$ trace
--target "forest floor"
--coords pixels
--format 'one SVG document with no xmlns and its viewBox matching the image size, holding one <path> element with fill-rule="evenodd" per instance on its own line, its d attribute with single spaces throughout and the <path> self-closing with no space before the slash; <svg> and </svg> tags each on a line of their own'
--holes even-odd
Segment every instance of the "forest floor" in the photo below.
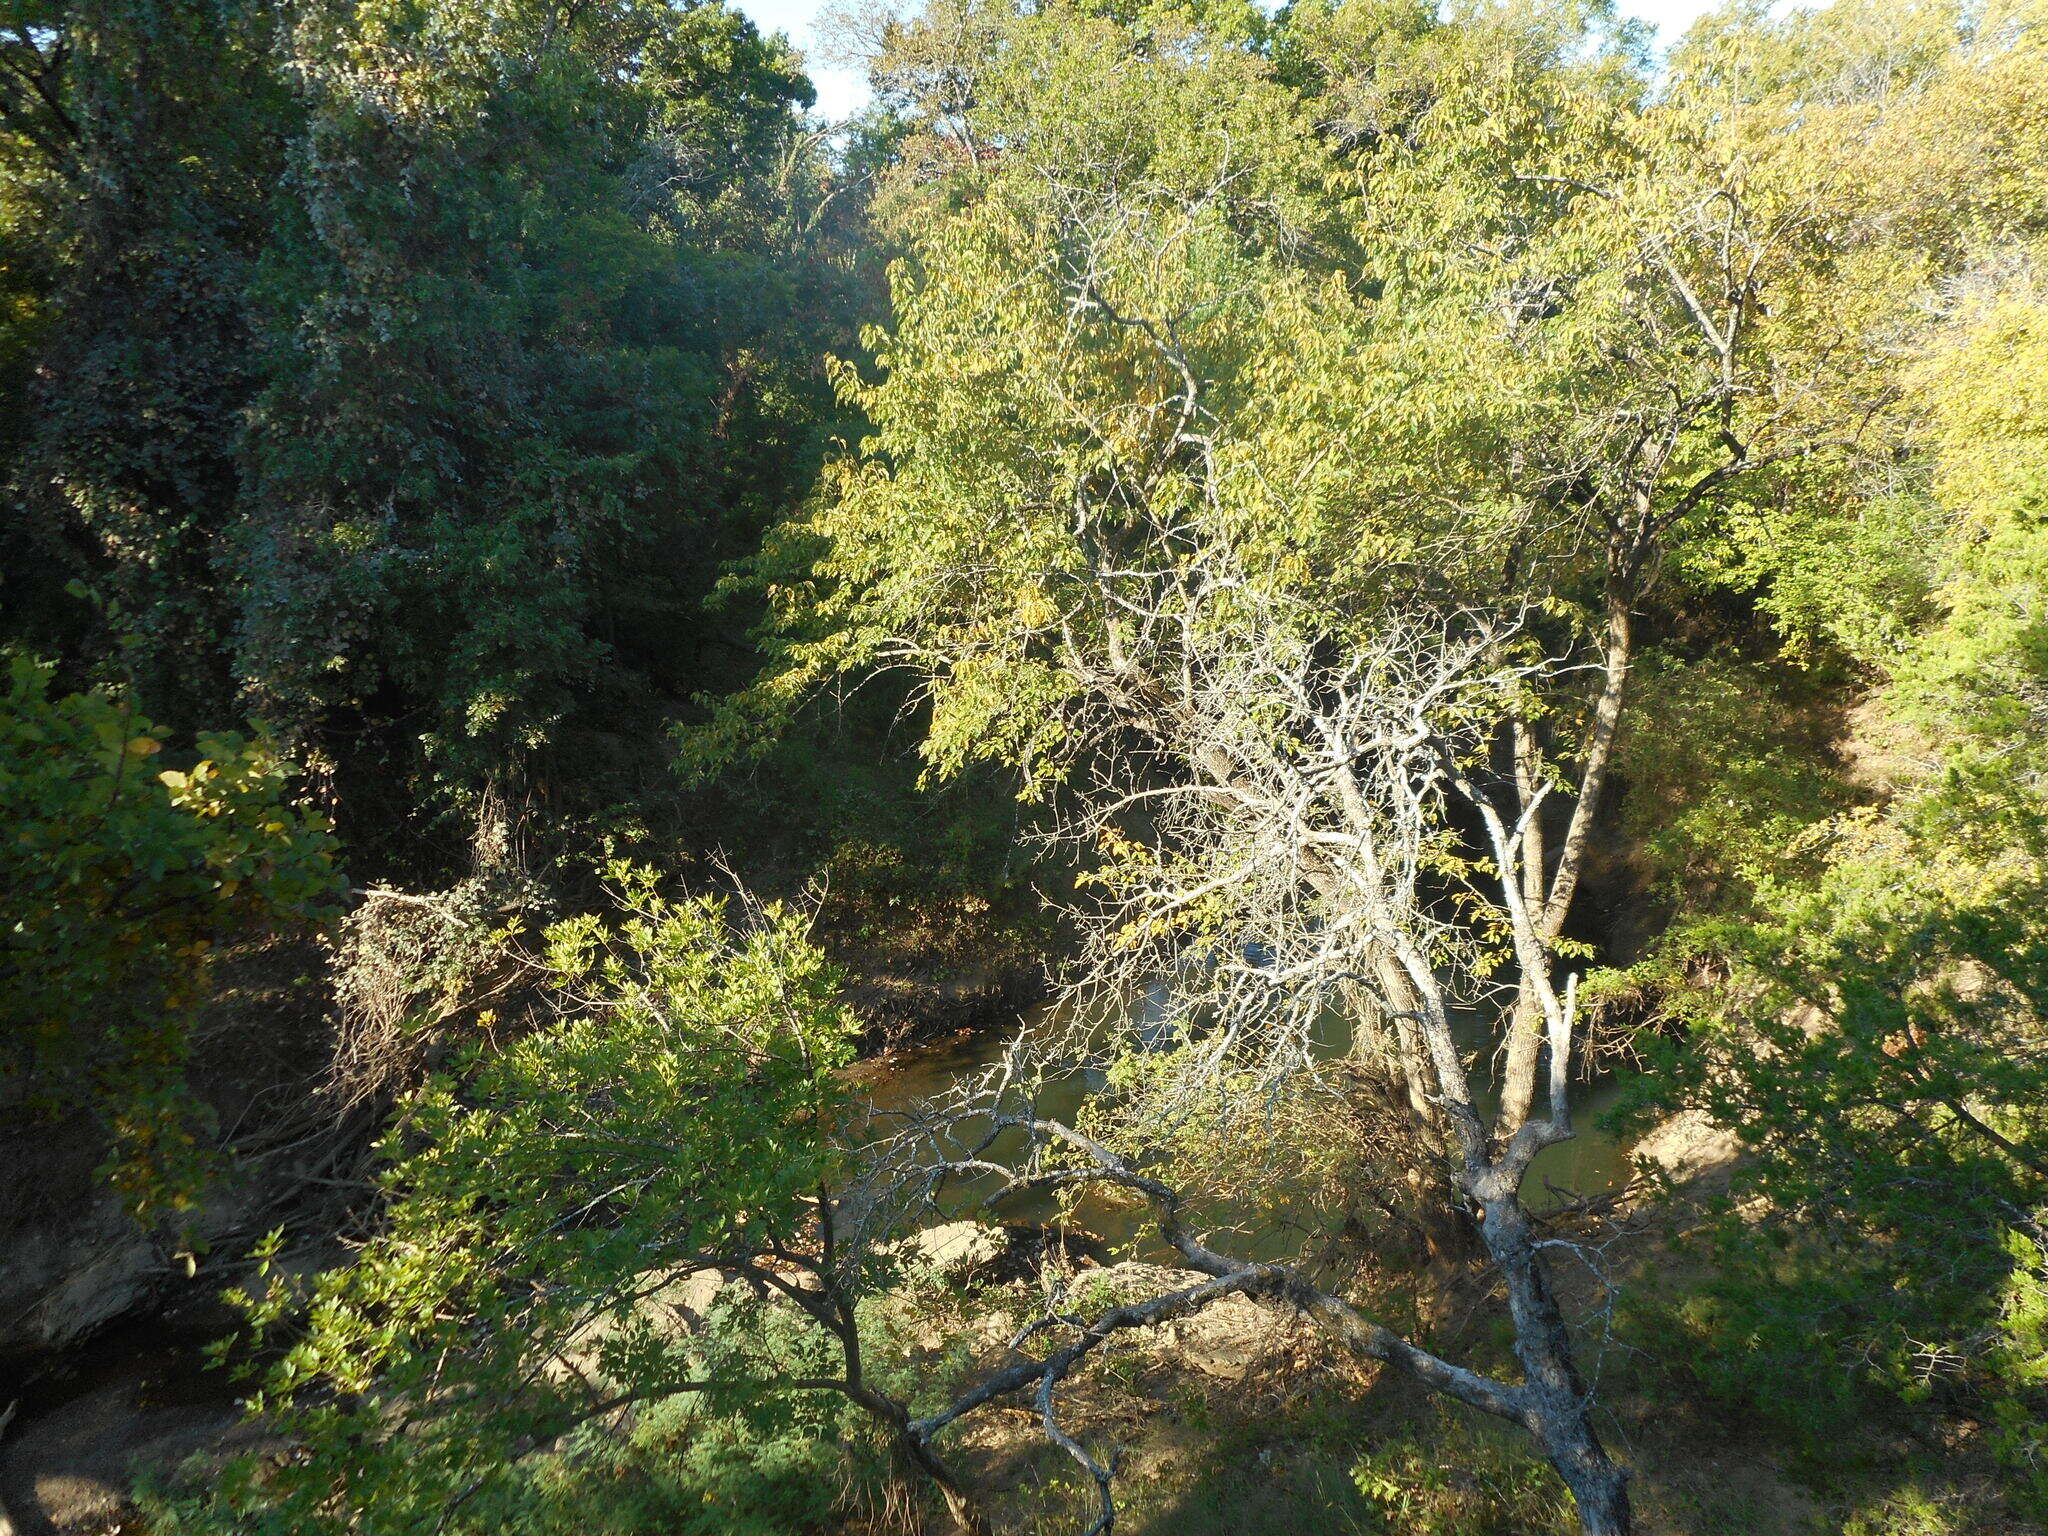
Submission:
<svg viewBox="0 0 2048 1536">
<path fill-rule="evenodd" d="M 1144 1536 L 1569 1536 L 1578 1529 L 1562 1486 L 1520 1431 L 1448 1402 L 1395 1373 L 1335 1355 L 1311 1327 L 1276 1326 L 1232 1349 L 1135 1343 L 1115 1349 L 1061 1398 L 1061 1426 L 1103 1457 L 1118 1447 L 1119 1531 Z M 1698 1393 L 1683 1362 L 1617 1340 L 1600 1343 L 1600 1288 L 1583 1280 L 1561 1284 L 1563 1305 L 1589 1322 L 1588 1374 L 1605 1407 L 1603 1434 L 1611 1451 L 1630 1466 L 1639 1536 L 2040 1536 L 2039 1526 L 2004 1512 L 1999 1472 L 1967 1423 L 1908 1433 L 1879 1422 L 1843 1424 L 1820 1454 Z M 1016 1408 L 988 1418 L 955 1448 L 991 1499 L 998 1531 L 1024 1536 L 1085 1530 L 1094 1512 L 1094 1488 L 1044 1435 L 1034 1412 Z M 1606 1243 L 1608 1273 L 1625 1293 L 1682 1285 L 1691 1262 L 1675 1240 L 1694 1215 L 1683 1197 L 1638 1210 Z M 1505 1333 L 1460 1338 L 1459 1359 L 1512 1374 Z"/>
<path fill-rule="evenodd" d="M 1430 1395 L 1397 1374 L 1335 1354 L 1314 1328 L 1243 1303 L 1151 1337 L 1119 1339 L 1060 1396 L 1061 1425 L 1101 1456 L 1118 1447 L 1119 1532 L 1148 1536 L 1566 1536 L 1576 1529 L 1561 1485 L 1518 1431 Z M 1684 1365 L 1624 1343 L 1594 1344 L 1587 1367 L 1606 1409 L 1603 1431 L 1611 1449 L 1632 1467 L 1640 1536 L 2038 1536 L 2038 1528 L 2000 1514 L 1996 1473 L 1967 1436 L 1916 1438 L 1878 1424 L 1845 1424 L 1825 1457 L 1806 1454 L 1753 1419 L 1715 1407 L 1690 1388 Z M 9 1536 L 104 1536 L 145 1531 L 126 1495 L 136 1466 L 167 1468 L 194 1451 L 210 1458 L 261 1437 L 237 1422 L 224 1376 L 194 1370 L 191 1350 L 137 1350 L 129 1369 L 113 1369 L 119 1339 L 106 1341 L 104 1381 L 9 1437 L 0 1461 L 0 1494 L 14 1519 Z M 949 1437 L 949 1451 L 986 1495 L 1002 1536 L 1059 1536 L 1087 1528 L 1093 1488 L 1044 1436 L 1034 1410 L 1009 1406 L 982 1414 Z M 913 1357 L 945 1338 L 979 1338 L 990 1356 L 1037 1299 L 1026 1285 L 951 1287 L 950 1303 L 931 1311 L 926 1296 L 905 1312 L 904 1351 Z M 1629 1290 L 1683 1282 L 1686 1263 L 1672 1241 L 1687 1220 L 1683 1201 L 1638 1212 L 1606 1246 L 1612 1274 Z M 1455 1341 L 1460 1357 L 1487 1369 L 1507 1368 L 1506 1337 L 1474 1323 Z M 1589 1319 L 1603 1303 L 1594 1286 L 1566 1283 L 1563 1304 Z M 1126 1273 L 1155 1284 L 1139 1265 L 1076 1272 L 1076 1289 Z"/>
</svg>

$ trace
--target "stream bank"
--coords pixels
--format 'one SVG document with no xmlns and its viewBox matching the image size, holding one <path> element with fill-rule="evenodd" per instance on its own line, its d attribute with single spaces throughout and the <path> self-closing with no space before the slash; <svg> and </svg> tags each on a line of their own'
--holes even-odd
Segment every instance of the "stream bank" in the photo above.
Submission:
<svg viewBox="0 0 2048 1536">
<path fill-rule="evenodd" d="M 1047 1021 L 1056 1004 L 1041 1004 L 1025 1012 L 1013 1028 L 970 1030 L 863 1061 L 852 1071 L 853 1081 L 877 1110 L 885 1114 L 944 1096 L 997 1063 L 1020 1035 Z M 1524 1185 L 1537 1205 L 1545 1203 L 1545 1192 L 1555 1190 L 1559 1197 L 1611 1194 L 1626 1188 L 1634 1174 L 1633 1147 L 1602 1129 L 1599 1121 L 1620 1100 L 1620 1083 L 1609 1077 L 1575 1087 L 1573 1103 L 1576 1137 L 1538 1153 Z M 1101 1076 L 1083 1068 L 1048 1084 L 1040 1108 L 1052 1118 L 1071 1120 L 1085 1100 L 1102 1088 Z M 1097 1235 L 1114 1244 L 1128 1242 L 1139 1217 L 1124 1215 L 1109 1221 Z M 1349 1036 L 1340 1028 L 1333 1028 L 1318 1045 L 1325 1060 L 1349 1050 Z M 1037 1222 L 1052 1216 L 1050 1200 L 1016 1206 L 1014 1218 Z M 1480 1088 L 1479 1109 L 1490 1116 L 1498 1101 L 1498 1090 L 1488 1082 Z M 1485 1023 L 1475 1015 L 1460 1020 L 1469 1045 L 1480 1040 Z M 1014 1155 L 1020 1137 L 1008 1134 L 996 1143 L 993 1156 Z"/>
<path fill-rule="evenodd" d="M 204 1369 L 203 1346 L 233 1323 L 211 1294 L 226 1279 L 195 1289 L 184 1309 L 115 1325 L 43 1362 L 34 1379 L 0 1387 L 0 1411 L 12 1397 L 20 1399 L 14 1424 L 0 1439 L 0 1506 L 14 1523 L 0 1523 L 0 1536 L 94 1536 L 117 1529 L 133 1515 L 128 1495 L 140 1476 L 168 1469 L 195 1452 L 219 1457 L 262 1444 L 262 1430 L 239 1422 L 240 1383 L 225 1371 Z M 854 1083 L 881 1109 L 901 1108 L 942 1094 L 976 1076 L 1002 1055 L 1019 1033 L 1047 1016 L 1043 1004 L 996 1030 L 955 1024 L 945 1038 L 884 1050 L 853 1070 Z M 1610 1085 L 1581 1095 L 1581 1138 L 1547 1151 L 1532 1175 L 1532 1189 L 1551 1184 L 1583 1195 L 1619 1189 L 1631 1172 L 1626 1151 L 1591 1127 L 1615 1091 Z M 1108 1206 L 1081 1212 L 1079 1225 L 1101 1240 L 1100 1259 L 1110 1263 L 1159 1258 L 1139 1245 L 1140 1215 Z M 1051 1114 L 1070 1117 L 1102 1083 L 1080 1071 L 1053 1085 L 1046 1107 Z M 1049 1204 L 1004 1212 L 1011 1221 L 1040 1224 L 1055 1214 Z M 961 1002 L 1019 982 L 964 983 L 955 995 Z"/>
</svg>

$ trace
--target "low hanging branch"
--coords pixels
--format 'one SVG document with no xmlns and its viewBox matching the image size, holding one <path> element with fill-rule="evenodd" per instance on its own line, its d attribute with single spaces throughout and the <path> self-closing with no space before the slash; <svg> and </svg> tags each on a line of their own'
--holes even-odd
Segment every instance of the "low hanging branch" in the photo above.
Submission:
<svg viewBox="0 0 2048 1536">
<path fill-rule="evenodd" d="M 1559 1137 L 1530 1128 L 1471 1182 L 1497 1194 L 1482 1219 L 1515 1307 L 1525 1381 L 1505 1382 L 1448 1361 L 1378 1323 L 1289 1264 L 1242 1261 L 1203 1244 L 1187 1224 L 1184 1197 L 1176 1188 L 1143 1172 L 1097 1140 L 1060 1121 L 1024 1114 L 993 1114 L 962 1156 L 921 1166 L 931 1194 L 949 1180 L 999 1174 L 1003 1181 L 979 1202 L 987 1210 L 1026 1195 L 1098 1184 L 1129 1190 L 1149 1202 L 1162 1237 L 1204 1281 L 1081 1317 L 1051 1309 L 1010 1341 L 1013 1353 L 1039 1334 L 1066 1328 L 1073 1337 L 1043 1359 L 1023 1358 L 990 1373 L 938 1411 L 904 1425 L 907 1436 L 922 1444 L 984 1406 L 1029 1391 L 1046 1435 L 1081 1467 L 1097 1488 L 1099 1512 L 1083 1536 L 1104 1536 L 1115 1527 L 1115 1457 L 1100 1461 L 1058 1424 L 1056 1395 L 1062 1381 L 1112 1337 L 1193 1315 L 1226 1296 L 1239 1295 L 1292 1308 L 1317 1322 L 1338 1345 L 1357 1356 L 1397 1368 L 1431 1389 L 1528 1430 L 1572 1489 L 1592 1536 L 1614 1536 L 1629 1530 L 1624 1473 L 1607 1462 L 1590 1425 L 1588 1395 L 1570 1365 L 1568 1340 L 1541 1274 L 1536 1244 L 1518 1205 L 1501 1210 L 1497 1190 L 1515 1188 L 1535 1151 Z M 1026 1133 L 1031 1149 L 1020 1170 L 993 1161 L 986 1155 L 998 1137 L 1015 1129 Z M 918 1126 L 909 1134 L 927 1148 L 950 1131 L 953 1123 Z M 1044 1167 L 1042 1154 L 1054 1147 L 1081 1160 L 1076 1166 Z"/>
</svg>

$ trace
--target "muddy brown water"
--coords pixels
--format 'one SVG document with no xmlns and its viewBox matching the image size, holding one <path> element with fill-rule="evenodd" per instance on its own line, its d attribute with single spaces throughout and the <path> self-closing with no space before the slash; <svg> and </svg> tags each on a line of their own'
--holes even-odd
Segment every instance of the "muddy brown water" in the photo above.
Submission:
<svg viewBox="0 0 2048 1536">
<path fill-rule="evenodd" d="M 851 1074 L 858 1091 L 885 1117 L 955 1091 L 995 1066 L 1021 1033 L 1053 1022 L 1056 1005 L 1041 1005 L 1006 1029 L 965 1032 L 953 1039 L 858 1065 Z M 1573 1199 L 1617 1192 L 1627 1186 L 1635 1171 L 1626 1145 L 1600 1128 L 1598 1121 L 1619 1100 L 1620 1087 L 1610 1080 L 1575 1085 L 1572 1106 L 1576 1137 L 1538 1153 L 1524 1184 L 1524 1197 L 1538 1209 Z M 1149 1215 L 1122 1201 L 1082 1200 L 1068 1218 L 1133 1257 L 1165 1262 L 1174 1256 L 1149 1236 Z M 1043 1223 L 1061 1215 L 1054 1197 L 1028 1197 L 1004 1202 L 998 1211 L 983 1211 L 982 1202 L 1000 1181 L 992 1175 L 956 1184 L 941 1200 L 942 1216 Z M 1301 1247 L 1302 1231 L 1288 1224 L 1284 1208 L 1278 1225 L 1246 1225 L 1242 1213 L 1225 1208 L 1208 1213 L 1217 1226 L 1236 1229 L 1245 1240 L 1235 1249 L 1241 1256 L 1266 1260 L 1285 1258 Z M 1051 1080 L 1041 1092 L 1037 1110 L 1047 1118 L 1068 1121 L 1106 1085 L 1100 1071 L 1082 1067 Z M 1333 1016 L 1315 1047 L 1321 1059 L 1335 1059 L 1350 1049 L 1349 1030 Z M 1026 1147 L 1023 1132 L 1006 1132 L 985 1154 L 993 1161 L 1013 1166 Z M 1474 1065 L 1480 1110 L 1489 1118 L 1498 1103 L 1498 1088 L 1490 1082 L 1485 1056 Z M 1459 1017 L 1460 1035 L 1470 1049 L 1489 1031 L 1486 1020 L 1476 1011 Z M 1137 1010 L 1141 1032 L 1152 1009 L 1142 1003 Z M 971 1138 L 980 1128 L 964 1121 L 962 1134 Z"/>
</svg>

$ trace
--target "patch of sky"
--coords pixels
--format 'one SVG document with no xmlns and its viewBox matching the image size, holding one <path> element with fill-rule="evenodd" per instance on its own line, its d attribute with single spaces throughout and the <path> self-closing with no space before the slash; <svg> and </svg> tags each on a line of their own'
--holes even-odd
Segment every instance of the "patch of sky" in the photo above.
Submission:
<svg viewBox="0 0 2048 1536">
<path fill-rule="evenodd" d="M 838 57 L 831 45 L 828 28 L 820 25 L 825 12 L 841 0 L 738 0 L 738 6 L 765 33 L 782 32 L 803 55 L 818 96 L 816 112 L 827 121 L 838 122 L 858 114 L 868 103 L 870 94 L 862 70 Z M 1657 29 L 1656 46 L 1661 49 L 1678 40 L 1698 17 L 1714 7 L 1714 0 L 1623 0 L 1618 9 L 1625 16 L 1648 22 Z"/>
</svg>

